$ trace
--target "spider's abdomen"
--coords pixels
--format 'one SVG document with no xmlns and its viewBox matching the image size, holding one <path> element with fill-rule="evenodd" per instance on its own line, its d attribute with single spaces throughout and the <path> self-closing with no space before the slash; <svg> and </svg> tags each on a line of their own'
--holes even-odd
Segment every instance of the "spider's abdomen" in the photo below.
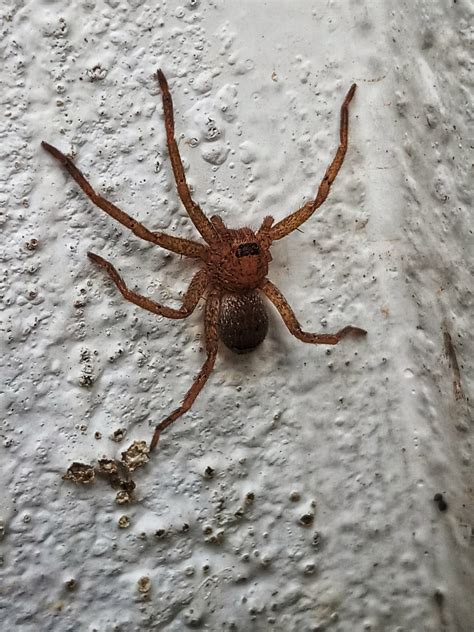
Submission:
<svg viewBox="0 0 474 632">
<path fill-rule="evenodd" d="M 245 294 L 230 294 L 222 296 L 218 325 L 219 335 L 224 344 L 235 353 L 244 353 L 252 351 L 264 340 L 268 329 L 268 318 L 265 307 L 260 295 L 256 290 Z"/>
</svg>

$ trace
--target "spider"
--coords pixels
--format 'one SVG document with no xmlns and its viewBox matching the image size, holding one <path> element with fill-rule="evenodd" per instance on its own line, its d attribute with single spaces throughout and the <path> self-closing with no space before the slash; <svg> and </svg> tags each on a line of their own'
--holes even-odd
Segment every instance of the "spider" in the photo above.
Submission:
<svg viewBox="0 0 474 632">
<path fill-rule="evenodd" d="M 268 319 L 261 293 L 265 295 L 277 309 L 291 334 L 304 343 L 334 345 L 347 336 L 363 336 L 367 331 L 353 326 L 347 326 L 334 333 L 309 333 L 302 329 L 292 309 L 279 289 L 266 277 L 271 259 L 270 249 L 272 242 L 284 238 L 311 217 L 326 199 L 345 157 L 348 140 L 348 109 L 356 89 L 356 83 L 351 86 L 342 104 L 340 112 L 340 141 L 337 151 L 320 184 L 315 198 L 275 224 L 272 216 L 266 216 L 257 232 L 248 227 L 233 229 L 227 228 L 219 216 L 214 215 L 209 219 L 191 197 L 174 132 L 173 104 L 167 81 L 162 71 L 158 70 L 155 76 L 161 89 L 167 145 L 178 194 L 192 222 L 206 244 L 169 235 L 159 231 L 152 231 L 97 193 L 71 159 L 43 140 L 42 147 L 59 161 L 93 203 L 140 238 L 173 252 L 196 260 L 202 266 L 193 278 L 178 309 L 162 305 L 129 289 L 113 265 L 97 254 L 88 251 L 88 257 L 107 272 L 125 299 L 153 313 L 172 319 L 183 319 L 191 315 L 200 300 L 207 291 L 204 317 L 207 358 L 180 406 L 156 426 L 150 445 L 150 451 L 155 448 L 163 431 L 189 410 L 210 376 L 215 364 L 219 338 L 228 348 L 237 353 L 251 352 L 264 340 L 268 327 Z"/>
</svg>

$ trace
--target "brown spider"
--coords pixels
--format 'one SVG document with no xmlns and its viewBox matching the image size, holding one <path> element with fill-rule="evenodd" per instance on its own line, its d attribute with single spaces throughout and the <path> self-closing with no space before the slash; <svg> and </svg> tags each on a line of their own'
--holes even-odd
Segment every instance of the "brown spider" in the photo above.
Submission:
<svg viewBox="0 0 474 632">
<path fill-rule="evenodd" d="M 256 233 L 250 228 L 228 229 L 219 216 L 214 215 L 209 220 L 199 206 L 192 200 L 174 134 L 174 117 L 172 100 L 167 81 L 162 71 L 158 69 L 156 76 L 161 89 L 168 150 L 179 196 L 190 218 L 207 245 L 194 241 L 168 235 L 162 232 L 153 232 L 95 192 L 89 183 L 70 158 L 46 142 L 42 142 L 43 148 L 62 164 L 92 202 L 139 237 L 180 255 L 184 255 L 200 262 L 201 268 L 192 279 L 179 310 L 164 306 L 129 289 L 112 264 L 96 254 L 88 252 L 88 257 L 107 272 L 125 299 L 156 314 L 172 319 L 183 319 L 190 315 L 207 289 L 207 299 L 205 309 L 205 339 L 207 358 L 181 405 L 156 427 L 150 445 L 151 450 L 157 445 L 161 432 L 189 410 L 213 369 L 217 355 L 219 338 L 235 353 L 251 352 L 264 340 L 268 327 L 268 318 L 260 293 L 262 291 L 278 310 L 291 334 L 305 343 L 334 345 L 347 335 L 363 336 L 367 332 L 359 327 L 346 326 L 334 334 L 317 334 L 303 331 L 292 309 L 276 286 L 266 278 L 269 263 L 272 259 L 270 249 L 272 242 L 283 238 L 303 224 L 325 200 L 344 160 L 348 137 L 348 107 L 356 89 L 356 84 L 352 85 L 343 102 L 340 115 L 340 143 L 335 156 L 325 174 L 314 199 L 274 225 L 274 217 L 266 216 Z"/>
</svg>

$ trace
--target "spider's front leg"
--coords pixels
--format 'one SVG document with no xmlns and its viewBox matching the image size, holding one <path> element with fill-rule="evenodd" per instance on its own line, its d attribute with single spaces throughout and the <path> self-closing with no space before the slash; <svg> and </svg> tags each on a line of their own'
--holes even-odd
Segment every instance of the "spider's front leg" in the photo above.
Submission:
<svg viewBox="0 0 474 632">
<path fill-rule="evenodd" d="M 214 229 L 211 223 L 197 203 L 193 201 L 186 179 L 184 169 L 175 137 L 174 115 L 172 98 L 166 78 L 160 68 L 156 73 L 156 78 L 160 86 L 162 97 L 168 151 L 177 188 L 178 194 L 188 214 L 196 228 L 207 243 L 212 244 L 216 237 Z"/>
<path fill-rule="evenodd" d="M 160 231 L 154 232 L 150 231 L 146 227 L 97 193 L 82 173 L 69 157 L 64 154 L 57 148 L 42 140 L 41 146 L 63 166 L 93 203 L 140 238 L 160 246 L 175 253 L 206 261 L 207 255 L 207 250 L 204 245 L 190 240 L 168 235 Z"/>
<path fill-rule="evenodd" d="M 333 161 L 327 169 L 318 189 L 316 198 L 308 203 L 279 222 L 272 228 L 270 232 L 272 240 L 278 240 L 286 236 L 310 218 L 314 211 L 322 205 L 329 194 L 330 188 L 336 177 L 343 163 L 347 149 L 348 141 L 348 137 L 349 105 L 354 95 L 357 85 L 353 84 L 347 94 L 341 107 L 340 116 L 340 143 Z"/>
<path fill-rule="evenodd" d="M 334 345 L 347 336 L 364 336 L 367 332 L 363 329 L 348 325 L 334 334 L 318 334 L 303 331 L 292 309 L 279 289 L 266 278 L 260 288 L 270 300 L 278 310 L 291 334 L 303 342 L 314 344 L 323 344 Z"/>
<path fill-rule="evenodd" d="M 212 290 L 207 297 L 205 315 L 205 329 L 207 358 L 193 384 L 187 393 L 181 405 L 176 409 L 163 421 L 156 427 L 150 445 L 150 451 L 155 448 L 162 432 L 164 430 L 191 408 L 192 405 L 206 383 L 214 367 L 216 357 L 218 348 L 218 332 L 217 325 L 220 307 L 220 293 L 216 290 Z"/>
</svg>

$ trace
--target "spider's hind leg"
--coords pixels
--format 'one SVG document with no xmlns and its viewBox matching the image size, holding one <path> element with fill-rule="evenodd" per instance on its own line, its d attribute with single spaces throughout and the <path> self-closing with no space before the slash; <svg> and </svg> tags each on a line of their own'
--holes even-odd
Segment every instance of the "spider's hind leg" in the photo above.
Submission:
<svg viewBox="0 0 474 632">
<path fill-rule="evenodd" d="M 218 348 L 218 332 L 217 327 L 220 305 L 220 295 L 218 291 L 213 291 L 207 296 L 205 315 L 205 327 L 207 358 L 180 406 L 176 409 L 164 420 L 156 427 L 150 445 L 150 451 L 155 448 L 163 431 L 186 412 L 190 409 L 192 405 L 206 383 L 214 367 Z"/>
</svg>

